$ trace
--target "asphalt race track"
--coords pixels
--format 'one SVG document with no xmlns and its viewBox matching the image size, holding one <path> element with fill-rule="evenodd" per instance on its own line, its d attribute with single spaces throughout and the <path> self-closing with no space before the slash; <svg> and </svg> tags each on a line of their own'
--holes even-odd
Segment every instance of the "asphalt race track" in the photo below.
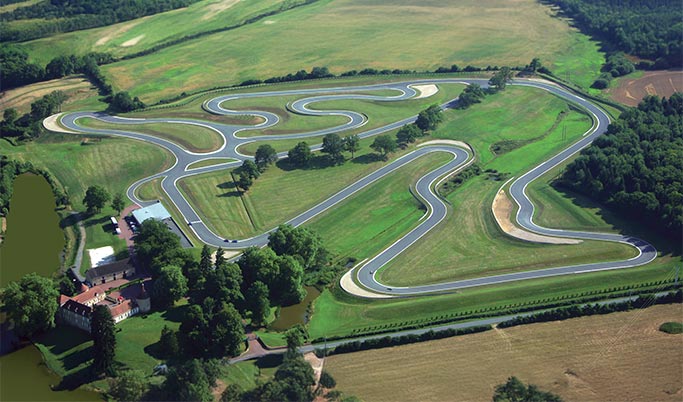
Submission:
<svg viewBox="0 0 683 402">
<path fill-rule="evenodd" d="M 212 122 L 181 119 L 131 119 L 90 112 L 76 112 L 63 115 L 60 122 L 71 131 L 127 137 L 156 144 L 170 151 L 176 157 L 176 163 L 169 169 L 138 181 L 129 187 L 127 194 L 132 201 L 143 206 L 151 204 L 139 200 L 135 195 L 136 189 L 144 183 L 163 176 L 161 185 L 198 238 L 209 245 L 226 249 L 240 249 L 267 244 L 270 231 L 248 239 L 224 239 L 211 231 L 178 189 L 176 181 L 188 176 L 240 166 L 244 160 L 254 158 L 238 153 L 238 147 L 247 143 L 265 140 L 302 139 L 359 128 L 367 122 L 362 114 L 350 111 L 310 110 L 307 105 L 326 100 L 358 99 L 388 102 L 410 99 L 418 94 L 411 85 L 449 83 L 478 84 L 485 88 L 489 83 L 483 79 L 430 79 L 364 86 L 263 92 L 219 96 L 203 103 L 203 107 L 207 112 L 220 115 L 252 115 L 264 119 L 259 125 L 243 126 L 228 125 Z M 515 180 L 510 186 L 510 194 L 518 205 L 517 223 L 527 230 L 549 236 L 619 242 L 631 245 L 639 251 L 637 256 L 628 260 L 558 267 L 414 287 L 389 287 L 377 281 L 375 277 L 378 270 L 417 241 L 445 218 L 449 208 L 435 191 L 435 183 L 463 167 L 472 158 L 468 150 L 452 145 L 433 145 L 420 147 L 348 186 L 317 205 L 286 222 L 294 226 L 298 226 L 329 209 L 388 174 L 422 156 L 434 152 L 445 152 L 454 156 L 449 162 L 420 178 L 415 187 L 417 194 L 427 206 L 427 213 L 418 226 L 357 269 L 356 279 L 363 286 L 375 292 L 396 295 L 410 295 L 449 291 L 464 288 L 519 280 L 623 268 L 643 265 L 653 260 L 657 255 L 656 249 L 644 240 L 616 234 L 568 231 L 541 227 L 533 222 L 534 207 L 524 191 L 528 184 L 585 147 L 607 130 L 609 119 L 605 112 L 590 102 L 556 85 L 541 81 L 513 80 L 509 85 L 529 86 L 547 91 L 587 111 L 593 117 L 594 125 L 582 138 L 561 152 Z M 288 109 L 303 115 L 340 115 L 348 118 L 348 122 L 338 126 L 306 133 L 241 137 L 239 132 L 272 127 L 280 122 L 276 114 L 262 111 L 235 111 L 223 108 L 222 104 L 230 100 L 288 95 L 311 95 L 291 103 Z M 78 125 L 78 119 L 85 117 L 95 118 L 107 122 L 131 126 L 153 122 L 198 125 L 214 130 L 223 137 L 223 144 L 218 150 L 206 153 L 190 152 L 170 141 L 131 131 L 84 128 Z M 389 131 L 415 121 L 417 115 L 382 127 L 362 132 L 358 137 L 365 138 Z M 192 163 L 213 158 L 231 158 L 237 161 L 193 169 L 187 169 Z M 359 94 L 377 90 L 396 90 L 396 96 L 379 96 Z M 444 109 L 457 102 L 457 98 L 441 105 Z M 315 145 L 311 150 L 319 150 L 322 145 Z M 279 158 L 285 158 L 287 153 L 279 153 Z"/>
</svg>

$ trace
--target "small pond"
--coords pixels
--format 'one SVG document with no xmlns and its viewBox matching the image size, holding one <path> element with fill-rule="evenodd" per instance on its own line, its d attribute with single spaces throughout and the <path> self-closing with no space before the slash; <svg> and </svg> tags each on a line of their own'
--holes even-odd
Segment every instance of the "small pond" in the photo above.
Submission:
<svg viewBox="0 0 683 402">
<path fill-rule="evenodd" d="M 316 287 L 309 286 L 305 287 L 307 294 L 304 300 L 298 304 L 286 307 L 280 309 L 279 317 L 269 326 L 269 329 L 279 331 L 284 331 L 299 323 L 304 324 L 308 321 L 307 312 L 308 305 L 316 298 L 320 295 L 320 291 Z"/>
</svg>

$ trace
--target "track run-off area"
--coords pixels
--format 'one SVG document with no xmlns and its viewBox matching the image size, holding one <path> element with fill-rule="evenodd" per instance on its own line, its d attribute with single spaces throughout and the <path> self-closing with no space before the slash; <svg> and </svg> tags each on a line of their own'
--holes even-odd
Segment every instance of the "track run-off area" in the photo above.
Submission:
<svg viewBox="0 0 683 402">
<path fill-rule="evenodd" d="M 393 102 L 415 98 L 419 94 L 412 86 L 432 84 L 477 84 L 484 88 L 489 87 L 486 79 L 429 79 L 346 87 L 260 92 L 219 96 L 204 102 L 203 107 L 208 113 L 230 116 L 254 115 L 264 120 L 260 124 L 247 126 L 230 125 L 207 121 L 168 118 L 134 119 L 93 112 L 73 112 L 61 116 L 60 121 L 65 128 L 73 132 L 126 137 L 151 143 L 167 149 L 175 156 L 175 164 L 166 170 L 133 183 L 127 190 L 127 196 L 138 205 L 144 206 L 153 203 L 140 200 L 136 195 L 137 188 L 153 179 L 162 178 L 161 186 L 196 236 L 208 245 L 230 250 L 237 250 L 252 246 L 262 247 L 268 243 L 268 235 L 277 228 L 247 239 L 225 239 L 210 230 L 178 188 L 177 183 L 180 179 L 193 175 L 238 167 L 245 160 L 254 158 L 238 151 L 239 147 L 251 142 L 302 139 L 362 128 L 367 122 L 366 116 L 356 112 L 341 110 L 312 110 L 307 107 L 316 102 L 335 100 L 363 100 L 383 102 Z M 369 174 L 285 223 L 295 226 L 302 225 L 394 171 L 427 154 L 438 152 L 453 155 L 450 161 L 420 178 L 415 185 L 415 191 L 428 210 L 417 226 L 392 244 L 353 270 L 354 280 L 370 293 L 389 297 L 446 292 L 464 288 L 528 279 L 574 274 L 639 266 L 650 262 L 657 257 L 657 250 L 645 240 L 618 234 L 570 231 L 542 227 L 533 222 L 534 206 L 525 191 L 528 184 L 583 149 L 606 131 L 610 121 L 608 116 L 601 108 L 564 88 L 546 81 L 514 79 L 508 85 L 526 86 L 546 91 L 582 109 L 592 117 L 593 125 L 578 141 L 513 181 L 508 191 L 518 207 L 515 222 L 523 229 L 546 236 L 618 242 L 630 245 L 639 251 L 636 257 L 626 260 L 557 267 L 427 285 L 406 287 L 389 287 L 376 280 L 377 271 L 429 232 L 448 215 L 448 207 L 436 190 L 439 182 L 456 173 L 473 161 L 472 151 L 466 147 L 445 143 L 426 144 Z M 250 130 L 260 130 L 277 125 L 280 119 L 276 114 L 264 111 L 237 111 L 224 108 L 223 103 L 232 100 L 269 97 L 274 96 L 306 96 L 286 106 L 296 114 L 325 116 L 335 115 L 347 117 L 348 121 L 335 127 L 303 133 L 241 137 L 240 132 Z M 169 123 L 201 126 L 216 131 L 222 138 L 222 145 L 216 150 L 204 153 L 191 152 L 171 141 L 132 131 L 84 128 L 77 123 L 80 118 L 94 118 L 105 122 L 131 126 L 148 123 Z M 416 120 L 417 115 L 357 134 L 361 138 L 366 138 L 397 129 Z M 236 161 L 191 169 L 187 168 L 197 162 L 215 158 L 228 158 Z M 367 92 L 395 90 L 396 96 L 366 95 Z M 440 105 L 448 109 L 458 102 L 457 98 Z M 310 147 L 314 151 L 322 149 L 320 144 Z M 287 158 L 286 151 L 278 154 L 278 158 Z"/>
</svg>

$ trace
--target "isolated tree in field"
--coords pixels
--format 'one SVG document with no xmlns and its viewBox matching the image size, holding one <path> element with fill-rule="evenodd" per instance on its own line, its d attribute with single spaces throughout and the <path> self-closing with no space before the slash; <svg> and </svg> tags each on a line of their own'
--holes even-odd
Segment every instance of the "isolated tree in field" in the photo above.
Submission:
<svg viewBox="0 0 683 402">
<path fill-rule="evenodd" d="M 110 195 L 104 187 L 97 185 L 88 187 L 83 202 L 87 207 L 88 213 L 99 213 L 106 204 L 110 199 Z"/>
<path fill-rule="evenodd" d="M 397 148 L 397 144 L 394 139 L 387 135 L 381 135 L 376 137 L 370 147 L 374 150 L 380 154 L 383 160 L 387 160 L 388 153 L 394 152 Z"/>
<path fill-rule="evenodd" d="M 415 142 L 417 138 L 422 137 L 422 132 L 416 124 L 409 124 L 404 126 L 396 133 L 397 142 L 400 144 L 406 144 Z"/>
<path fill-rule="evenodd" d="M 261 173 L 258 167 L 254 161 L 250 160 L 245 160 L 240 168 L 240 173 L 242 172 L 246 172 L 249 176 L 249 177 L 253 179 L 257 179 L 260 175 Z"/>
<path fill-rule="evenodd" d="M 327 134 L 323 139 L 322 148 L 322 152 L 327 153 L 334 164 L 338 164 L 343 163 L 344 159 L 342 153 L 344 150 L 344 142 L 340 136 L 336 134 L 332 133 L 333 134 Z"/>
<path fill-rule="evenodd" d="M 262 172 L 270 165 L 278 160 L 277 153 L 273 147 L 268 144 L 263 144 L 257 148 L 255 155 L 255 162 L 260 171 Z"/>
<path fill-rule="evenodd" d="M 489 85 L 497 91 L 501 91 L 505 89 L 507 82 L 512 79 L 513 73 L 509 67 L 502 67 L 489 81 Z"/>
<path fill-rule="evenodd" d="M 183 274 L 180 267 L 171 265 L 171 266 L 162 267 L 160 275 L 155 281 L 152 294 L 153 303 L 161 309 L 172 307 L 174 303 L 186 294 L 188 289 L 187 284 L 187 280 Z"/>
<path fill-rule="evenodd" d="M 562 402 L 562 399 L 558 396 L 549 392 L 541 391 L 534 385 L 525 386 L 520 380 L 513 376 L 508 379 L 507 383 L 496 386 L 493 398 L 493 402 L 534 402 L 538 401 L 549 402 Z"/>
<path fill-rule="evenodd" d="M 288 154 L 288 158 L 293 165 L 299 167 L 306 167 L 309 165 L 312 155 L 309 147 L 306 142 L 299 142 L 295 147 L 289 150 Z"/>
<path fill-rule="evenodd" d="M 245 299 L 247 304 L 247 308 L 251 313 L 251 318 L 253 325 L 260 326 L 265 324 L 270 311 L 269 289 L 262 281 L 257 281 L 251 285 L 247 291 Z"/>
<path fill-rule="evenodd" d="M 533 58 L 529 65 L 528 66 L 529 70 L 535 73 L 536 72 L 542 67 L 542 64 L 539 58 Z"/>
<path fill-rule="evenodd" d="M 116 193 L 113 198 L 111 206 L 113 209 L 117 211 L 117 215 L 120 215 L 122 210 L 125 208 L 125 201 L 123 195 L 120 193 Z"/>
<path fill-rule="evenodd" d="M 104 374 L 108 376 L 115 376 L 115 369 L 114 365 L 116 342 L 114 321 L 108 307 L 103 305 L 95 305 L 91 318 L 91 333 L 93 340 L 93 370 L 96 375 Z"/>
<path fill-rule="evenodd" d="M 119 373 L 117 377 L 109 381 L 110 387 L 109 394 L 119 401 L 137 401 L 141 400 L 147 391 L 148 384 L 145 378 L 144 373 L 138 370 L 126 370 L 120 373 Z"/>
<path fill-rule="evenodd" d="M 239 177 L 237 181 L 237 184 L 239 188 L 246 192 L 253 184 L 253 179 L 247 172 L 243 171 L 239 172 Z"/>
<path fill-rule="evenodd" d="M 344 147 L 346 151 L 351 152 L 352 156 L 352 160 L 355 156 L 355 152 L 359 151 L 360 149 L 360 139 L 358 135 L 357 134 L 353 134 L 344 138 Z"/>
<path fill-rule="evenodd" d="M 7 314 L 7 318 L 15 325 L 15 332 L 20 336 L 30 337 L 54 327 L 54 318 L 58 308 L 57 300 L 59 293 L 50 279 L 40 276 L 35 273 L 31 273 L 22 277 L 19 282 L 11 282 L 7 285 L 2 293 L 2 303 Z"/>
<path fill-rule="evenodd" d="M 177 333 L 165 325 L 161 332 L 159 343 L 159 348 L 163 355 L 167 358 L 171 358 L 178 355 L 180 351 L 178 340 Z"/>
<path fill-rule="evenodd" d="M 424 132 L 436 129 L 437 125 L 442 121 L 442 111 L 439 105 L 431 105 L 426 109 L 420 112 L 416 121 L 415 124 L 418 128 Z"/>
</svg>

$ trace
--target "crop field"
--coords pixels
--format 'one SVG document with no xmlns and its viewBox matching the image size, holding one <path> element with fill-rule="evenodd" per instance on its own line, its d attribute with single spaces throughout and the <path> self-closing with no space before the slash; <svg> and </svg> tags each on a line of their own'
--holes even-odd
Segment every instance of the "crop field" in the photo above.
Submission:
<svg viewBox="0 0 683 402">
<path fill-rule="evenodd" d="M 663 71 L 649 71 L 645 72 L 639 71 L 624 77 L 620 77 L 615 86 L 607 90 L 612 99 L 624 104 L 635 107 L 644 97 L 649 95 L 663 97 L 670 97 L 674 92 L 683 92 L 683 72 L 672 70 L 665 70 Z"/>
<path fill-rule="evenodd" d="M 582 82 L 591 82 L 598 74 L 603 58 L 596 43 L 588 40 L 565 22 L 553 17 L 551 9 L 532 0 L 449 1 L 445 3 L 431 0 L 417 4 L 411 1 L 394 2 L 390 5 L 378 1 L 342 0 L 336 1 L 322 0 L 315 3 L 288 11 L 238 29 L 204 37 L 167 48 L 146 56 L 123 61 L 102 67 L 117 89 L 127 90 L 147 103 L 178 94 L 180 88 L 189 91 L 290 73 L 316 66 L 327 66 L 334 73 L 363 68 L 432 70 L 441 65 L 525 65 L 534 57 L 540 57 L 546 65 L 562 75 L 567 71 Z M 569 60 L 583 60 L 579 65 Z"/>
<path fill-rule="evenodd" d="M 124 193 L 130 184 L 137 180 L 158 172 L 170 166 L 173 161 L 169 153 L 155 146 L 132 140 L 116 138 L 103 138 L 99 140 L 89 137 L 90 142 L 84 143 L 84 135 L 49 134 L 38 140 L 13 147 L 5 141 L 0 141 L 0 153 L 21 161 L 31 161 L 35 166 L 49 170 L 65 188 L 74 207 L 78 209 L 83 209 L 82 201 L 88 186 L 98 184 L 103 186 L 112 194 L 119 192 Z"/>
<path fill-rule="evenodd" d="M 681 335 L 672 335 L 658 331 L 658 327 L 666 321 L 679 320 L 683 312 L 680 304 L 648 307 L 648 309 L 571 319 L 566 321 L 534 324 L 392 348 L 332 356 L 325 359 L 325 367 L 337 381 L 337 387 L 364 400 L 381 401 L 407 400 L 442 401 L 446 395 L 452 401 L 490 401 L 494 387 L 514 375 L 524 382 L 537 385 L 540 389 L 558 394 L 565 400 L 679 401 L 681 394 L 680 380 L 683 376 Z"/>
</svg>

